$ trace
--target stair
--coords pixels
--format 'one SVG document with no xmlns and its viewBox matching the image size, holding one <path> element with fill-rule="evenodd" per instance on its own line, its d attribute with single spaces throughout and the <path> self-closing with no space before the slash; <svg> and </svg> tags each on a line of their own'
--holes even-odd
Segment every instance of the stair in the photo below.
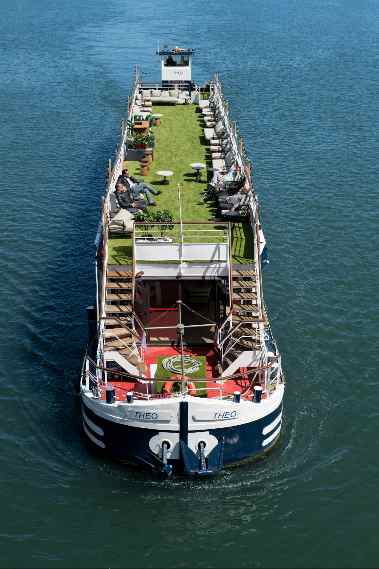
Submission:
<svg viewBox="0 0 379 569">
<path fill-rule="evenodd" d="M 261 345 L 258 326 L 251 323 L 259 320 L 259 313 L 257 301 L 257 291 L 256 272 L 254 268 L 234 265 L 232 272 L 232 298 L 233 302 L 232 317 L 233 326 L 224 344 L 223 349 L 224 356 L 223 361 L 224 372 L 228 373 L 236 367 L 238 359 L 242 352 L 246 351 L 261 350 Z"/>
<path fill-rule="evenodd" d="M 253 269 L 234 269 L 233 268 L 232 273 L 233 280 L 236 279 L 244 279 L 242 278 L 251 279 L 256 279 L 256 271 Z"/>
<path fill-rule="evenodd" d="M 132 300 L 133 280 L 133 274 L 131 271 L 119 270 L 109 270 L 107 273 L 105 303 L 105 314 L 106 312 L 104 339 L 105 343 L 104 348 L 106 352 L 117 352 L 133 365 L 135 366 L 139 363 L 139 359 L 137 355 L 136 342 L 137 337 L 134 333 L 132 312 L 133 312 Z"/>
<path fill-rule="evenodd" d="M 128 279 L 130 282 L 134 274 L 130 271 L 118 270 L 112 270 L 107 272 L 107 282 L 109 281 L 113 281 L 119 279 L 125 282 L 124 279 Z"/>
<path fill-rule="evenodd" d="M 243 320 L 254 319 L 258 318 L 257 296 L 256 277 L 256 273 L 255 269 L 249 269 L 241 267 L 232 269 L 233 291 L 233 321 L 237 323 Z"/>
<path fill-rule="evenodd" d="M 236 303 L 242 303 L 245 301 L 254 301 L 255 305 L 257 297 L 256 292 L 248 292 L 244 290 L 240 292 L 235 292 L 235 290 L 233 290 L 233 301 Z"/>
<path fill-rule="evenodd" d="M 107 330 L 111 330 L 118 327 L 123 326 L 130 327 L 132 324 L 132 317 L 127 315 L 122 314 L 116 317 L 114 316 L 107 316 L 105 319 L 105 327 Z"/>
<path fill-rule="evenodd" d="M 113 350 L 115 349 L 120 350 L 124 349 L 128 346 L 133 346 L 135 340 L 131 337 L 124 337 L 126 338 L 116 339 L 107 339 L 105 349 L 108 350 Z"/>
<path fill-rule="evenodd" d="M 107 289 L 116 291 L 117 290 L 126 290 L 124 289 L 131 290 L 132 288 L 132 282 L 130 281 L 122 281 L 114 279 L 109 279 L 107 283 Z"/>
<path fill-rule="evenodd" d="M 130 305 L 120 304 L 107 304 L 106 302 L 105 309 L 106 314 L 124 314 L 131 313 L 132 309 Z"/>
<path fill-rule="evenodd" d="M 124 328 L 126 327 L 113 327 L 115 328 L 106 329 L 104 333 L 104 337 L 107 338 L 114 338 L 116 337 L 120 338 L 129 337 L 133 337 L 132 331 L 129 329 Z M 118 326 L 120 326 L 120 324 L 118 321 Z"/>
<path fill-rule="evenodd" d="M 106 299 L 110 301 L 119 301 L 117 300 L 131 302 L 132 298 L 132 294 L 130 293 L 113 293 L 115 292 L 110 293 L 107 289 L 106 294 Z"/>
</svg>

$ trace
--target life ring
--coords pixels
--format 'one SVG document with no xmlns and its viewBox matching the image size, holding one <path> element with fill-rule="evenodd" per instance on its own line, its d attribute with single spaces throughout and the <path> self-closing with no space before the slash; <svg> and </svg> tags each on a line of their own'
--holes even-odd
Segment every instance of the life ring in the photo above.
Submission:
<svg viewBox="0 0 379 569">
<path fill-rule="evenodd" d="M 164 383 L 162 391 L 163 393 L 170 394 L 172 393 L 174 389 L 174 385 L 180 383 L 180 379 L 178 378 L 176 374 L 175 374 L 171 376 L 169 380 Z"/>
<path fill-rule="evenodd" d="M 165 393 L 169 394 L 172 393 L 174 384 L 176 382 L 170 381 L 166 381 L 163 386 L 162 392 Z"/>
<path fill-rule="evenodd" d="M 174 384 L 181 382 L 179 381 L 171 381 L 177 377 L 173 376 L 170 380 L 165 382 L 163 386 L 162 392 L 167 394 L 171 394 L 173 392 Z M 188 394 L 193 396 L 197 396 L 197 391 L 195 383 L 187 380 L 186 382 L 187 386 Z"/>
<path fill-rule="evenodd" d="M 192 396 L 197 396 L 197 391 L 195 383 L 191 381 L 187 381 L 187 386 L 188 394 Z"/>
</svg>

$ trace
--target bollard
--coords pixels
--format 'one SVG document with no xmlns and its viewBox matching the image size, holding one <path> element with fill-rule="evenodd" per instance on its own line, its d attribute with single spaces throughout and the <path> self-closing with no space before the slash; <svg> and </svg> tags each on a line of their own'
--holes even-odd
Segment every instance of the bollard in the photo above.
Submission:
<svg viewBox="0 0 379 569">
<path fill-rule="evenodd" d="M 133 403 L 133 392 L 127 392 L 126 397 L 128 403 Z"/>
<path fill-rule="evenodd" d="M 260 386 L 254 386 L 254 402 L 259 403 L 261 402 L 263 388 Z"/>
<path fill-rule="evenodd" d="M 233 396 L 233 402 L 238 403 L 240 403 L 241 393 L 240 391 L 234 391 Z"/>
<path fill-rule="evenodd" d="M 114 403 L 115 399 L 115 390 L 112 384 L 107 384 L 106 387 L 106 403 L 110 404 Z"/>
</svg>

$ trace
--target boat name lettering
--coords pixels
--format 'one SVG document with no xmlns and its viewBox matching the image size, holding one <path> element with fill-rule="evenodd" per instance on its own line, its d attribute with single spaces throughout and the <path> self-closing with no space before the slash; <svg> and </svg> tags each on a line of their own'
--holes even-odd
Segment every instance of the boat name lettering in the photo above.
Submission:
<svg viewBox="0 0 379 569">
<path fill-rule="evenodd" d="M 209 412 L 198 412 L 193 415 L 193 420 L 203 422 L 217 421 L 234 420 L 239 417 L 239 411 L 235 410 L 220 410 L 214 412 L 212 416 Z"/>
<path fill-rule="evenodd" d="M 132 421 L 165 422 L 170 422 L 171 418 L 171 414 L 166 412 L 160 413 L 157 411 L 148 411 L 128 410 L 127 414 L 127 418 Z"/>
<path fill-rule="evenodd" d="M 159 415 L 157 412 L 149 411 L 142 411 L 132 410 L 134 411 L 128 413 L 128 418 L 133 420 L 144 421 L 156 421 L 159 419 Z"/>
<path fill-rule="evenodd" d="M 221 420 L 236 419 L 238 415 L 236 410 L 230 411 L 224 410 L 226 411 L 219 411 L 215 412 L 214 416 L 214 420 Z"/>
</svg>

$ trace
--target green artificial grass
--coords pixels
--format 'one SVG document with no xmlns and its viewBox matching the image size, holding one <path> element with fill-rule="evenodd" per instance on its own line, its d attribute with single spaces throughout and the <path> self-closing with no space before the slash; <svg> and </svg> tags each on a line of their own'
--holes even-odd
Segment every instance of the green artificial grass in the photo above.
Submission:
<svg viewBox="0 0 379 569">
<path fill-rule="evenodd" d="M 125 236 L 121 237 L 110 237 L 108 241 L 108 264 L 131 264 L 132 262 L 133 251 L 132 248 L 132 238 L 129 236 Z"/>
<path fill-rule="evenodd" d="M 232 226 L 232 257 L 233 263 L 239 263 L 243 264 L 252 262 L 254 254 L 254 247 L 252 230 L 248 223 L 234 223 Z"/>
<path fill-rule="evenodd" d="M 139 162 L 127 162 L 130 173 L 159 189 L 162 193 L 155 197 L 156 203 L 155 209 L 167 209 L 172 213 L 174 220 L 179 221 L 179 204 L 177 187 L 179 183 L 181 187 L 182 221 L 211 221 L 215 215 L 212 204 L 204 202 L 201 195 L 207 185 L 207 172 L 204 168 L 201 175 L 202 182 L 194 182 L 194 172 L 189 164 L 196 162 L 207 164 L 207 146 L 203 138 L 203 122 L 201 114 L 196 111 L 196 105 L 153 105 L 152 113 L 162 113 L 160 126 L 152 127 L 155 137 L 154 159 L 147 176 L 141 176 Z M 172 170 L 174 175 L 169 178 L 169 185 L 161 184 L 161 177 L 155 173 L 160 170 Z"/>
<path fill-rule="evenodd" d="M 200 366 L 196 372 L 192 373 L 185 371 L 185 375 L 192 380 L 197 389 L 203 388 L 198 392 L 198 396 L 203 397 L 207 397 L 206 381 L 200 381 L 205 378 L 206 374 L 205 365 L 206 360 L 204 356 L 192 356 L 190 357 L 199 362 Z M 181 374 L 174 374 L 176 373 L 165 369 L 161 362 L 169 356 L 159 356 L 157 360 L 157 370 L 155 375 L 156 383 L 156 392 L 161 394 L 165 381 L 175 375 L 178 375 L 178 380 Z M 174 384 L 173 391 L 180 391 L 180 382 Z"/>
<path fill-rule="evenodd" d="M 208 146 L 203 136 L 204 125 L 201 113 L 196 112 L 196 105 L 154 105 L 151 113 L 161 113 L 161 125 L 152 127 L 155 137 L 154 159 L 147 176 L 142 176 L 140 172 L 140 163 L 136 161 L 126 161 L 130 173 L 140 180 L 145 181 L 161 191 L 160 195 L 154 197 L 156 204 L 148 209 L 154 211 L 167 209 L 171 212 L 175 221 L 179 221 L 179 212 L 178 183 L 181 188 L 182 222 L 196 222 L 213 221 L 215 214 L 214 204 L 204 201 L 201 194 L 207 188 L 207 170 L 201 170 L 202 183 L 194 181 L 194 173 L 190 165 L 193 162 L 201 162 L 210 167 L 211 165 L 208 159 Z M 251 230 L 247 223 L 232 223 L 232 263 L 250 263 L 253 258 L 253 242 Z M 185 227 L 185 242 L 224 242 L 223 228 L 210 225 Z M 132 262 L 132 242 L 130 237 L 118 237 L 109 239 L 109 264 L 126 264 Z M 173 174 L 167 185 L 161 183 L 161 177 L 155 173 L 160 170 L 172 170 Z M 180 229 L 175 225 L 172 229 L 165 229 L 163 234 L 177 241 Z M 221 232 L 209 234 L 195 231 L 189 233 L 187 229 L 212 229 L 216 228 Z M 153 236 L 162 230 L 151 226 L 147 232 Z"/>
</svg>

